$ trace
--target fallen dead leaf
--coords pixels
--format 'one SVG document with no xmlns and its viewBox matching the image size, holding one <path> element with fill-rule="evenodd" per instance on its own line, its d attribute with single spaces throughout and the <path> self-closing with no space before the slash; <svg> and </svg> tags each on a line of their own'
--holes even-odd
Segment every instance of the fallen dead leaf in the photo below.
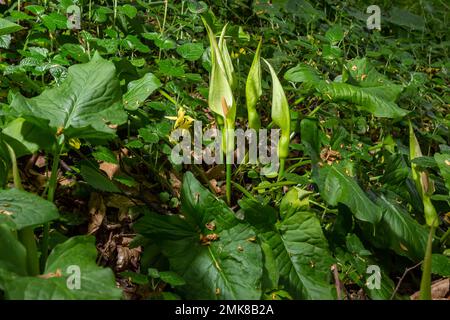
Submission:
<svg viewBox="0 0 450 320">
<path fill-rule="evenodd" d="M 88 206 L 89 207 L 90 221 L 88 227 L 88 234 L 93 234 L 99 229 L 103 222 L 104 218 L 106 214 L 106 207 L 104 203 L 103 197 L 98 193 L 93 192 L 91 195 Z"/>
<path fill-rule="evenodd" d="M 117 174 L 120 168 L 121 167 L 117 164 L 110 163 L 106 162 L 102 162 L 99 167 L 100 169 L 106 173 L 110 180 L 112 180 L 115 174 Z"/>
<path fill-rule="evenodd" d="M 56 278 L 62 277 L 62 273 L 61 269 L 57 269 L 55 273 L 49 273 L 41 275 L 38 275 L 39 278 L 46 279 L 53 278 L 58 277 Z"/>
<path fill-rule="evenodd" d="M 432 300 L 450 300 L 450 278 L 445 278 L 447 279 L 441 279 L 433 282 L 431 286 L 431 292 Z M 420 295 L 420 291 L 417 292 L 410 296 L 411 300 L 418 300 Z"/>
<path fill-rule="evenodd" d="M 142 249 L 141 247 L 133 248 L 129 248 L 132 238 L 127 237 L 123 237 L 120 245 L 117 245 L 117 253 L 116 270 L 119 271 L 127 269 L 130 265 L 134 268 L 138 268 L 138 265 Z"/>
<path fill-rule="evenodd" d="M 178 178 L 174 173 L 170 172 L 170 178 L 169 180 L 173 189 L 173 190 L 177 196 L 180 196 L 180 192 L 182 183 L 181 182 Z"/>
</svg>

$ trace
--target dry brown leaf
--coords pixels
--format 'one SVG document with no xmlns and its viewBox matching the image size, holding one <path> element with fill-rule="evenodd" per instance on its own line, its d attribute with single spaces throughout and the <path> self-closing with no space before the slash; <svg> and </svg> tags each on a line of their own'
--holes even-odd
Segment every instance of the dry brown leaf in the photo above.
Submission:
<svg viewBox="0 0 450 320">
<path fill-rule="evenodd" d="M 219 194 L 223 194 L 227 191 L 221 190 L 223 189 L 218 186 L 218 183 L 216 179 L 211 179 L 210 182 L 211 187 L 214 189 L 215 193 L 221 195 Z"/>
<path fill-rule="evenodd" d="M 106 173 L 110 180 L 112 180 L 115 174 L 119 172 L 120 166 L 117 164 L 110 163 L 106 162 L 102 162 L 99 167 L 100 169 Z"/>
<path fill-rule="evenodd" d="M 88 234 L 93 234 L 99 229 L 103 222 L 104 218 L 106 214 L 106 207 L 104 203 L 103 197 L 98 193 L 93 192 L 91 195 L 88 206 L 89 206 L 90 221 L 88 227 Z"/>
<path fill-rule="evenodd" d="M 137 268 L 142 250 L 141 247 L 133 248 L 129 248 L 129 244 L 130 244 L 133 238 L 123 237 L 121 245 L 117 245 L 117 253 L 116 270 L 120 271 L 126 269 L 130 266 Z"/>
<path fill-rule="evenodd" d="M 62 273 L 61 269 L 57 269 L 55 273 L 49 273 L 41 275 L 38 275 L 39 278 L 46 279 L 58 277 L 62 277 Z"/>
<path fill-rule="evenodd" d="M 433 282 L 431 286 L 431 295 L 433 300 L 450 300 L 450 278 L 445 278 L 447 279 L 441 279 Z M 420 290 L 409 297 L 413 300 L 418 300 L 420 295 Z"/>
<path fill-rule="evenodd" d="M 47 158 L 42 155 L 38 155 L 38 156 L 34 164 L 36 167 L 41 168 L 45 167 L 47 164 L 46 159 Z"/>
<path fill-rule="evenodd" d="M 170 172 L 170 178 L 169 180 L 173 189 L 173 190 L 177 196 L 180 196 L 180 192 L 182 184 L 180 180 L 178 178 L 174 173 Z"/>
</svg>

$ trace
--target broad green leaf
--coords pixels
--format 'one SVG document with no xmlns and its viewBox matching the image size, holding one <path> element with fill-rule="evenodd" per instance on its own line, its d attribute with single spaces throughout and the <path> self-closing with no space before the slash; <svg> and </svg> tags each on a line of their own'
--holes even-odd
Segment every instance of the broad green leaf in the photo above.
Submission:
<svg viewBox="0 0 450 320">
<path fill-rule="evenodd" d="M 208 5 L 203 1 L 192 0 L 188 0 L 188 4 L 187 5 L 188 9 L 191 13 L 198 14 L 202 13 L 208 10 Z"/>
<path fill-rule="evenodd" d="M 6 190 L 0 190 L 0 223 L 4 223 L 13 229 L 20 230 L 26 227 L 33 227 L 57 219 L 59 216 L 58 210 L 54 204 L 34 194 L 16 189 L 10 189 Z"/>
<path fill-rule="evenodd" d="M 426 22 L 423 17 L 412 13 L 406 10 L 397 7 L 393 7 L 389 12 L 389 16 L 384 19 L 395 25 L 405 27 L 409 29 L 423 31 L 426 29 Z"/>
<path fill-rule="evenodd" d="M 167 271 L 161 271 L 159 273 L 161 280 L 171 285 L 172 286 L 181 286 L 186 284 L 186 281 L 176 273 L 175 272 Z"/>
<path fill-rule="evenodd" d="M 102 161 L 115 164 L 119 164 L 117 157 L 109 148 L 102 146 L 98 146 L 94 152 L 92 152 L 92 156 L 98 161 Z"/>
<path fill-rule="evenodd" d="M 319 219 L 312 212 L 299 211 L 280 222 L 275 222 L 273 209 L 267 208 L 252 200 L 243 200 L 239 203 L 244 212 L 246 221 L 248 221 L 254 226 L 261 241 L 270 247 L 279 273 L 279 282 L 295 299 L 335 299 L 335 290 L 331 282 L 331 275 L 330 268 L 333 263 L 333 259 L 328 249 L 328 245 L 321 228 Z M 267 271 L 275 272 L 272 267 Z"/>
<path fill-rule="evenodd" d="M 119 7 L 119 11 L 125 15 L 129 18 L 132 19 L 137 15 L 137 11 L 136 7 L 128 4 L 122 5 L 124 6 Z"/>
<path fill-rule="evenodd" d="M 51 151 L 52 146 L 57 142 L 53 133 L 45 127 L 40 127 L 22 118 L 17 118 L 9 123 L 4 128 L 0 136 L 3 136 L 4 140 L 13 148 L 18 159 L 19 158 L 24 155 L 31 154 L 39 150 L 44 150 Z"/>
<path fill-rule="evenodd" d="M 320 147 L 321 147 L 319 139 L 318 123 L 317 119 L 311 118 L 306 118 L 301 121 L 300 125 L 301 135 L 301 142 L 304 146 L 310 157 L 314 168 L 318 166 L 317 165 L 320 160 Z"/>
<path fill-rule="evenodd" d="M 0 19 L 0 36 L 13 33 L 22 29 L 23 29 L 23 27 L 8 20 L 1 18 Z"/>
<path fill-rule="evenodd" d="M 348 270 L 346 275 L 365 291 L 366 294 L 373 300 L 389 300 L 391 297 L 394 290 L 395 284 L 390 278 L 388 273 L 386 273 L 378 261 L 373 256 L 371 252 L 366 249 L 358 237 L 354 234 L 348 234 L 346 237 L 346 250 L 344 251 L 338 248 L 336 256 L 339 266 Z M 379 287 L 369 287 L 368 284 L 377 285 L 376 281 L 372 282 L 370 277 L 376 277 L 379 276 Z M 372 265 L 373 271 L 367 268 Z M 379 269 L 380 273 L 377 274 L 376 269 Z"/>
<path fill-rule="evenodd" d="M 438 153 L 434 153 L 434 158 L 438 166 L 443 179 L 444 179 L 445 184 L 450 196 L 450 154 L 446 153 L 442 154 Z"/>
<path fill-rule="evenodd" d="M 20 95 L 16 95 L 11 105 L 12 110 L 27 119 L 31 119 L 39 125 L 45 126 L 45 120 L 53 130 L 62 129 L 66 137 L 89 138 L 99 139 L 104 138 L 110 138 L 114 136 L 114 130 L 109 127 L 111 117 L 117 117 L 117 113 L 124 113 L 115 104 L 119 102 L 121 97 L 119 83 L 115 75 L 116 71 L 113 63 L 103 59 L 96 53 L 91 61 L 85 64 L 75 65 L 69 68 L 67 78 L 60 86 L 45 90 L 41 95 L 33 98 L 25 98 Z"/>
<path fill-rule="evenodd" d="M 399 108 L 395 102 L 385 99 L 384 95 L 393 95 L 385 93 L 393 90 L 387 87 L 360 87 L 345 83 L 328 83 L 322 82 L 317 88 L 319 92 L 323 95 L 323 97 L 333 101 L 344 101 L 355 104 L 359 109 L 367 111 L 374 114 L 375 117 L 398 118 L 405 116 L 409 111 Z"/>
<path fill-rule="evenodd" d="M 310 84 L 314 84 L 319 82 L 323 80 L 315 69 L 308 65 L 301 63 L 297 65 L 297 66 L 290 69 L 285 73 L 284 78 L 289 81 L 293 82 L 297 82 Z"/>
<path fill-rule="evenodd" d="M 65 15 L 54 12 L 50 13 L 41 17 L 43 23 L 47 28 L 48 30 L 53 32 L 57 29 L 67 29 L 67 18 Z"/>
<path fill-rule="evenodd" d="M 203 45 L 202 43 L 185 43 L 176 49 L 177 53 L 181 55 L 184 59 L 191 61 L 195 61 L 199 59 L 200 59 L 203 54 L 204 50 Z"/>
<path fill-rule="evenodd" d="M 262 37 L 259 43 L 250 69 L 247 77 L 246 86 L 246 102 L 248 117 L 249 128 L 257 130 L 260 128 L 261 124 L 259 115 L 256 109 L 256 105 L 258 101 L 262 94 L 262 75 L 260 58 L 260 54 L 262 42 Z"/>
<path fill-rule="evenodd" d="M 121 40 L 121 44 L 127 49 L 132 50 L 136 50 L 142 53 L 148 53 L 151 51 L 150 50 L 147 45 L 146 45 L 140 41 L 140 40 L 137 36 L 129 34 L 125 39 Z M 156 45 L 156 40 L 155 43 Z"/>
<path fill-rule="evenodd" d="M 285 194 L 281 201 L 280 206 L 280 216 L 285 219 L 299 211 L 305 211 L 309 209 L 309 201 L 308 197 L 311 193 L 311 192 L 294 186 Z"/>
<path fill-rule="evenodd" d="M 0 269 L 15 273 L 19 275 L 23 276 L 27 275 L 26 252 L 25 248 L 17 239 L 17 238 L 7 226 L 0 224 Z M 2 280 L 0 275 L 0 289 L 2 286 Z"/>
<path fill-rule="evenodd" d="M 57 246 L 54 249 L 48 258 L 44 274 L 44 277 L 16 277 L 10 280 L 5 283 L 5 291 L 7 299 L 20 300 L 79 300 L 83 299 L 96 300 L 105 300 L 120 299 L 122 295 L 121 290 L 116 288 L 115 277 L 112 270 L 100 267 L 96 265 L 97 253 L 95 242 L 95 238 L 91 236 L 76 236 Z"/>
<path fill-rule="evenodd" d="M 443 277 L 450 277 L 450 257 L 440 254 L 432 254 L 432 260 L 431 271 L 433 274 L 437 274 Z"/>
<path fill-rule="evenodd" d="M 90 165 L 88 164 L 82 163 L 80 169 L 80 173 L 84 180 L 90 185 L 94 188 L 101 191 L 118 193 L 122 192 L 120 190 L 114 183 L 101 173 Z"/>
<path fill-rule="evenodd" d="M 344 73 L 350 78 L 349 83 L 337 82 L 331 82 L 323 80 L 313 68 L 305 64 L 301 64 L 287 71 L 285 75 L 286 80 L 294 82 L 303 82 L 306 86 L 315 88 L 322 96 L 323 98 L 334 102 L 343 101 L 354 104 L 360 109 L 370 112 L 378 117 L 397 118 L 405 116 L 409 111 L 399 108 L 395 102 L 402 90 L 402 86 L 394 84 L 381 74 L 364 58 L 362 59 L 356 59 L 346 62 Z"/>
<path fill-rule="evenodd" d="M 365 235 L 375 247 L 382 249 L 388 248 L 400 255 L 405 256 L 415 262 L 422 260 L 425 254 L 426 245 L 428 236 L 428 230 L 421 225 L 404 210 L 384 196 L 378 198 L 376 203 L 385 210 L 382 217 L 381 221 L 375 226 L 375 231 L 372 226 L 368 226 Z"/>
<path fill-rule="evenodd" d="M 223 201 L 219 200 L 198 182 L 191 173 L 187 172 L 184 178 L 182 190 L 182 215 L 164 216 L 152 213 L 146 215 L 135 224 L 135 230 L 154 241 L 161 247 L 163 253 L 169 260 L 171 269 L 183 278 L 188 283 L 184 286 L 176 287 L 189 299 L 259 299 L 261 295 L 262 256 L 260 247 L 254 241 L 255 235 L 250 226 L 239 221 Z M 207 235 L 213 236 L 216 240 L 206 240 Z"/>
<path fill-rule="evenodd" d="M 330 166 L 326 166 L 320 169 L 320 177 L 315 181 L 319 186 L 321 197 L 331 205 L 335 207 L 338 203 L 342 203 L 349 207 L 357 219 L 375 224 L 381 220 L 382 216 L 382 209 L 371 201 L 353 178 L 347 174 L 342 166 L 338 167 L 335 165 Z"/>
<path fill-rule="evenodd" d="M 151 73 L 148 73 L 138 80 L 132 81 L 128 84 L 128 91 L 124 94 L 123 99 L 124 107 L 128 110 L 137 110 L 148 97 L 156 90 L 162 86 L 158 78 Z"/>
</svg>

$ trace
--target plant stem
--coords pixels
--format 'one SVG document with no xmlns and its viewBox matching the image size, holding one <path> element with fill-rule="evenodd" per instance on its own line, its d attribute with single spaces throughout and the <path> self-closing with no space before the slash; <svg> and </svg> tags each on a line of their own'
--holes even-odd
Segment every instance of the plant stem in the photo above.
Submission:
<svg viewBox="0 0 450 320">
<path fill-rule="evenodd" d="M 232 181 L 233 186 L 244 194 L 246 197 L 256 201 L 256 200 L 251 193 L 242 186 L 241 185 L 237 183 Z"/>
<path fill-rule="evenodd" d="M 19 231 L 18 234 L 19 241 L 23 244 L 26 250 L 27 270 L 29 275 L 34 276 L 39 274 L 39 262 L 38 258 L 36 241 L 34 236 L 34 232 L 32 227 L 26 227 Z M 20 190 L 24 190 L 21 181 L 20 174 L 18 169 L 17 162 L 14 150 L 8 145 L 10 144 L 5 143 L 6 145 L 11 159 L 13 172 L 13 179 L 15 187 Z"/>
<path fill-rule="evenodd" d="M 258 186 L 253 188 L 253 190 L 260 190 L 272 188 L 285 186 L 290 185 L 296 185 L 299 183 L 292 181 L 282 181 L 280 182 L 276 182 L 268 185 Z"/>
<path fill-rule="evenodd" d="M 420 300 L 432 300 L 431 291 L 431 273 L 432 243 L 435 231 L 435 227 L 431 226 L 430 230 L 426 250 L 423 265 L 423 269 L 420 287 Z"/>
<path fill-rule="evenodd" d="M 285 159 L 280 159 L 280 164 L 278 176 L 277 181 L 280 181 L 282 178 L 284 174 L 285 170 Z"/>
<path fill-rule="evenodd" d="M 57 181 L 58 173 L 60 158 L 60 154 L 64 145 L 63 140 L 56 148 L 56 150 L 53 155 L 53 161 L 51 171 L 51 175 L 48 186 L 48 191 L 47 200 L 54 203 L 55 194 L 57 186 Z M 41 257 L 40 264 L 41 270 L 45 270 L 45 264 L 48 256 L 49 238 L 50 227 L 50 223 L 45 223 L 43 226 L 43 234 L 41 246 Z"/>
<path fill-rule="evenodd" d="M 226 165 L 226 194 L 227 204 L 230 205 L 231 203 L 231 178 L 232 164 L 228 163 Z"/>
</svg>

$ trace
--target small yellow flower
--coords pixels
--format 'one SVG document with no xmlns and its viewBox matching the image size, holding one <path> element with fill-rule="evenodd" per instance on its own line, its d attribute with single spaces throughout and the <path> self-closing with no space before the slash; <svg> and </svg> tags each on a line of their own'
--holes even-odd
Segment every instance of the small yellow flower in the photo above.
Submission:
<svg viewBox="0 0 450 320">
<path fill-rule="evenodd" d="M 178 111 L 178 113 L 177 117 L 170 116 L 166 116 L 167 119 L 175 121 L 174 128 L 174 130 L 179 128 L 184 129 L 188 129 L 191 127 L 194 120 L 192 117 L 184 115 L 186 114 L 185 110 L 181 107 Z"/>
<path fill-rule="evenodd" d="M 70 139 L 69 140 L 69 145 L 75 149 L 79 150 L 81 146 L 81 143 L 79 139 L 77 138 L 72 138 Z"/>
</svg>

